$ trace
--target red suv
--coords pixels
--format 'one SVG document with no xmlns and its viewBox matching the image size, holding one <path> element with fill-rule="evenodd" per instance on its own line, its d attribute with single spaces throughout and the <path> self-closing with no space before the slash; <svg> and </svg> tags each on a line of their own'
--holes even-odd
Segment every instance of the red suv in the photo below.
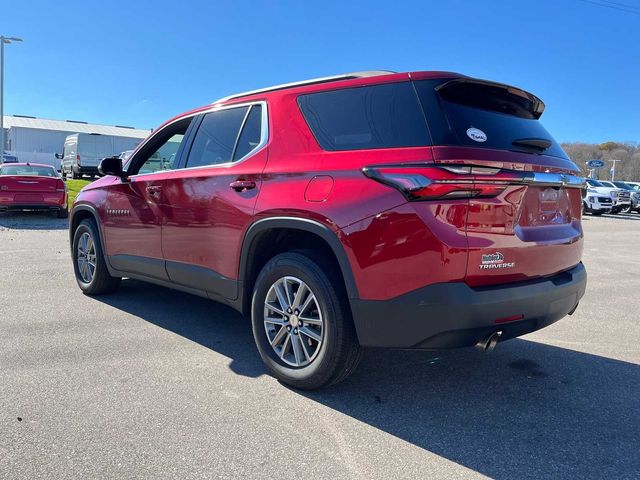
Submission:
<svg viewBox="0 0 640 480">
<path fill-rule="evenodd" d="M 539 98 L 518 88 L 446 72 L 398 73 L 375 71 L 311 80 L 231 96 L 167 121 L 139 146 L 124 166 L 119 158 L 104 159 L 99 169 L 104 177 L 82 189 L 72 209 L 70 227 L 73 262 L 78 285 L 91 296 L 113 291 L 125 276 L 188 292 L 228 304 L 252 319 L 254 339 L 264 363 L 279 380 L 299 388 L 318 388 L 344 379 L 356 366 L 362 347 L 438 349 L 478 345 L 490 350 L 497 342 L 538 330 L 573 312 L 585 291 L 586 273 L 582 264 L 581 189 L 585 186 L 577 168 L 538 121 L 545 107 Z"/>
</svg>

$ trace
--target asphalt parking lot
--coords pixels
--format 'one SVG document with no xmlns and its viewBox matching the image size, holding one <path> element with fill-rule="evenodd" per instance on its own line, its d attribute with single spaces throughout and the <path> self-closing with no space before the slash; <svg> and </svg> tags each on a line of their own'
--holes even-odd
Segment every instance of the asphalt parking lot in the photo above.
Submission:
<svg viewBox="0 0 640 480">
<path fill-rule="evenodd" d="M 290 390 L 267 375 L 254 346 L 248 322 L 228 308 L 203 299 L 126 279 L 118 293 L 100 298 L 82 296 L 73 279 L 65 221 L 38 214 L 0 214 L 0 478 L 310 478 L 325 479 L 354 478 L 639 478 L 640 470 L 640 214 L 585 218 L 585 262 L 589 275 L 588 291 L 576 314 L 534 334 L 499 345 L 495 352 L 486 356 L 473 349 L 444 352 L 368 351 L 358 371 L 344 383 L 323 391 L 307 393 Z"/>
</svg>

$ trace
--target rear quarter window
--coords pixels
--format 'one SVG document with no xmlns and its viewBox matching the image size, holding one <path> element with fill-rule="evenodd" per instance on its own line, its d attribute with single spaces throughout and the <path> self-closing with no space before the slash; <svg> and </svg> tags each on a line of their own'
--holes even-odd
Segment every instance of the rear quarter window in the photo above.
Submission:
<svg viewBox="0 0 640 480">
<path fill-rule="evenodd" d="M 298 103 L 304 117 L 321 148 L 328 151 L 423 146 L 431 144 L 426 124 L 413 87 L 409 82 L 396 83 L 344 89 L 301 95 L 298 99 Z"/>
</svg>

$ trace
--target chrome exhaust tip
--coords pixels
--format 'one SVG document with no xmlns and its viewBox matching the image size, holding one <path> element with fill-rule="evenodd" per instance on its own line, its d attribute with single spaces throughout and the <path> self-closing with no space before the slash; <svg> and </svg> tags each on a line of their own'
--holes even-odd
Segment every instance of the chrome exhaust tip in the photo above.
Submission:
<svg viewBox="0 0 640 480">
<path fill-rule="evenodd" d="M 501 337 L 503 332 L 499 330 L 494 332 L 478 342 L 476 345 L 476 347 L 485 353 L 489 353 L 493 351 Z"/>
</svg>

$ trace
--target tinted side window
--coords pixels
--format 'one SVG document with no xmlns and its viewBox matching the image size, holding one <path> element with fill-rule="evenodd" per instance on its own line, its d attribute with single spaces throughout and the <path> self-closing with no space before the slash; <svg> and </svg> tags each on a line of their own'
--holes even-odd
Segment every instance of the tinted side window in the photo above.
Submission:
<svg viewBox="0 0 640 480">
<path fill-rule="evenodd" d="M 239 107 L 226 109 L 206 114 L 202 121 L 194 139 L 187 162 L 186 167 L 193 167 L 222 164 L 231 161 L 236 141 L 249 107 Z"/>
<path fill-rule="evenodd" d="M 431 144 L 425 121 L 412 85 L 408 82 L 399 83 L 344 89 L 303 95 L 298 98 L 298 103 L 307 122 L 320 146 L 326 150 L 346 150 L 422 146 Z"/>
<path fill-rule="evenodd" d="M 233 156 L 233 161 L 238 160 L 244 157 L 260 144 L 261 138 L 262 114 L 262 109 L 261 105 L 253 105 L 247 117 L 237 144 L 235 152 Z"/>
</svg>

